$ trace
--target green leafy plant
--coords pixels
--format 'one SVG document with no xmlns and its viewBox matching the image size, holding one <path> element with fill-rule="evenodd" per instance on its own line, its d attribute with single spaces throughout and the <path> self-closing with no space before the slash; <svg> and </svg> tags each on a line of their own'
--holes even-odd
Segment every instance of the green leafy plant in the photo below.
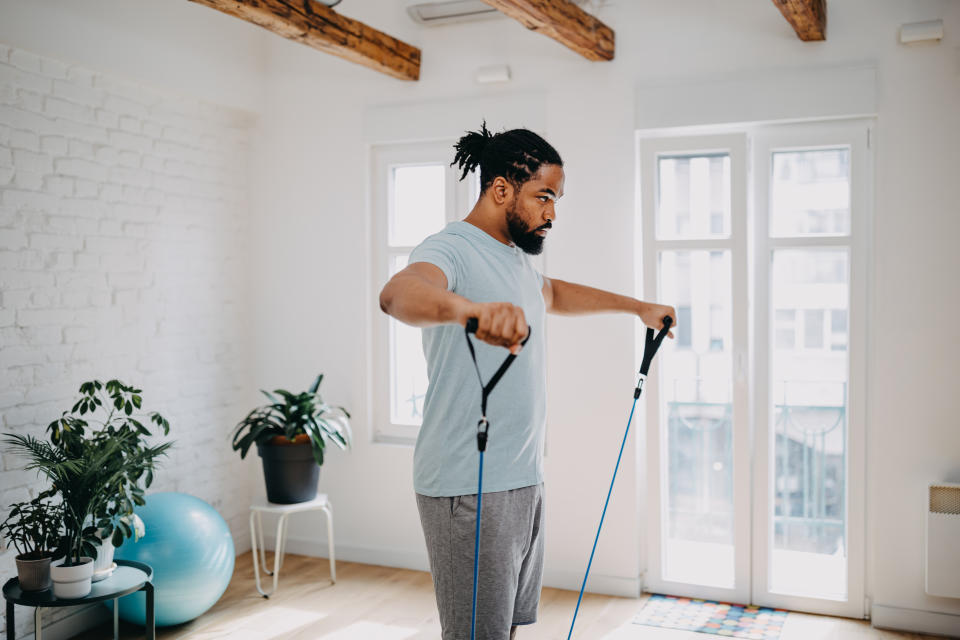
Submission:
<svg viewBox="0 0 960 640">
<path fill-rule="evenodd" d="M 352 437 L 349 421 L 350 415 L 345 408 L 324 403 L 318 389 L 323 377 L 320 373 L 308 391 L 297 394 L 279 388 L 273 392 L 282 397 L 282 401 L 273 395 L 261 389 L 262 393 L 270 400 L 270 404 L 255 408 L 237 425 L 233 436 L 232 447 L 244 457 L 254 443 L 264 444 L 275 440 L 297 442 L 308 440 L 317 465 L 323 465 L 325 444 L 330 441 L 343 450 L 351 447 Z"/>
<path fill-rule="evenodd" d="M 48 557 L 56 557 L 55 552 L 60 546 L 61 539 L 60 532 L 63 520 L 63 505 L 46 502 L 41 496 L 26 502 L 13 503 L 7 518 L 0 526 L 0 534 L 14 545 L 22 560 L 38 560 Z"/>
<path fill-rule="evenodd" d="M 114 379 L 104 383 L 97 380 L 83 383 L 80 388 L 81 398 L 72 408 L 48 426 L 49 443 L 27 435 L 9 434 L 5 441 L 14 451 L 28 459 L 27 469 L 35 469 L 51 480 L 51 487 L 40 496 L 60 495 L 64 510 L 64 537 L 58 554 L 67 556 L 66 565 L 79 563 L 82 555 L 95 557 L 99 539 L 97 532 L 102 531 L 105 539 L 109 535 L 114 546 L 121 546 L 124 539 L 134 534 L 128 516 L 133 514 L 134 505 L 145 505 L 144 492 L 152 483 L 156 460 L 171 446 L 169 442 L 151 446 L 145 440 L 153 434 L 133 413 L 142 405 L 142 391 Z M 169 432 L 169 422 L 154 411 L 148 417 L 166 436 Z M 102 421 L 96 417 L 107 413 Z"/>
</svg>

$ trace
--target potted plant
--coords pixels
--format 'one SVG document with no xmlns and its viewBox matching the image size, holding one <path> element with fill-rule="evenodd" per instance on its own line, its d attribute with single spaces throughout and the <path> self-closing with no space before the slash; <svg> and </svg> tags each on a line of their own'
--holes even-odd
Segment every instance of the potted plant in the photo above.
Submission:
<svg viewBox="0 0 960 640">
<path fill-rule="evenodd" d="M 331 442 L 343 450 L 351 446 L 352 438 L 349 421 L 350 415 L 343 407 L 327 405 L 322 399 L 318 389 L 323 377 L 320 373 L 308 391 L 296 395 L 280 388 L 274 391 L 282 400 L 261 389 L 271 403 L 253 409 L 236 427 L 231 445 L 244 458 L 254 443 L 262 460 L 268 501 L 276 503 L 297 503 L 311 500 L 316 496 L 320 468 L 324 461 L 324 453 L 326 442 Z"/>
<path fill-rule="evenodd" d="M 145 535 L 145 526 L 142 519 L 135 513 L 124 515 L 111 519 L 112 529 L 108 529 L 100 526 L 95 533 L 98 539 L 98 547 L 93 569 L 93 581 L 104 579 L 113 573 L 115 566 L 113 562 L 115 548 L 112 539 L 114 535 L 127 536 L 124 532 L 124 525 L 132 531 L 132 536 L 135 542 Z M 88 523 L 92 520 L 88 519 Z"/>
<path fill-rule="evenodd" d="M 49 442 L 18 434 L 7 435 L 6 442 L 16 452 L 28 458 L 27 469 L 36 469 L 50 479 L 52 488 L 40 495 L 60 495 L 64 510 L 63 519 L 64 534 L 58 554 L 65 557 L 63 564 L 51 566 L 54 594 L 62 598 L 83 597 L 88 593 L 100 542 L 97 531 L 110 538 L 112 546 L 119 546 L 135 532 L 130 520 L 135 505 L 145 505 L 144 491 L 152 482 L 156 459 L 165 453 L 171 442 L 150 446 L 144 441 L 152 432 L 132 414 L 142 403 L 141 391 L 115 380 L 105 383 L 95 380 L 80 385 L 81 399 L 68 411 L 48 426 Z M 159 413 L 149 413 L 150 420 L 169 434 L 169 424 Z M 105 420 L 97 420 L 94 415 L 106 412 Z M 91 423 L 97 423 L 99 428 L 91 429 Z M 90 413 L 89 421 L 80 416 Z"/>
<path fill-rule="evenodd" d="M 7 519 L 0 526 L 0 534 L 13 544 L 18 553 L 16 557 L 19 585 L 23 591 L 41 591 L 51 588 L 50 565 L 60 545 L 60 530 L 63 518 L 63 506 L 47 503 L 40 496 L 27 502 L 13 503 Z"/>
</svg>

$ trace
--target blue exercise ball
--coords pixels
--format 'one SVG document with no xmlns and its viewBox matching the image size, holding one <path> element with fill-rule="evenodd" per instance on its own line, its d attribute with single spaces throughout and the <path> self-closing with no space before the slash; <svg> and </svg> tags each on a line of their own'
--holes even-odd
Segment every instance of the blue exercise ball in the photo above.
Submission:
<svg viewBox="0 0 960 640">
<path fill-rule="evenodd" d="M 146 505 L 135 508 L 135 513 L 144 521 L 145 535 L 137 541 L 129 537 L 115 551 L 114 558 L 142 562 L 153 568 L 155 619 L 157 626 L 170 626 L 193 620 L 204 613 L 217 602 L 227 588 L 233 573 L 235 557 L 233 540 L 227 524 L 217 511 L 202 499 L 184 493 L 168 492 L 145 496 Z M 144 590 L 119 598 L 119 617 L 129 622 L 144 625 L 146 618 L 146 603 Z M 112 601 L 106 601 L 107 606 L 112 610 Z"/>
</svg>

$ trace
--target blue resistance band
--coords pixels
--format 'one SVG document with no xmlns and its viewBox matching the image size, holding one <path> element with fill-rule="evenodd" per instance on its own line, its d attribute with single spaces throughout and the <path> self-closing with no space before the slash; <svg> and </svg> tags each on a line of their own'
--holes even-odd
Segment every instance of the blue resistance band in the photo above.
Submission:
<svg viewBox="0 0 960 640">
<path fill-rule="evenodd" d="M 468 334 L 476 332 L 478 325 L 477 318 L 469 318 L 465 328 L 466 339 L 482 389 L 482 399 L 481 403 L 482 417 L 478 423 L 477 440 L 479 454 L 477 516 L 475 534 L 474 570 L 471 622 L 471 640 L 475 640 L 479 565 L 479 550 L 482 514 L 482 485 L 484 456 L 490 424 L 486 416 L 486 408 L 488 396 L 517 356 L 510 354 L 487 384 L 483 383 L 472 342 Z M 643 382 L 646 378 L 653 359 L 672 323 L 672 318 L 666 316 L 663 320 L 663 329 L 654 337 L 653 329 L 647 328 L 644 356 L 640 368 L 640 377 L 634 391 L 634 400 L 608 492 L 584 577 L 567 640 L 571 639 L 575 623 L 610 499 L 637 402 L 641 394 Z M 522 345 L 529 340 L 531 331 L 528 326 L 528 334 Z"/>
<path fill-rule="evenodd" d="M 493 389 L 516 358 L 515 354 L 509 354 L 500 367 L 487 383 L 483 383 L 470 334 L 476 332 L 478 327 L 478 318 L 469 318 L 465 327 L 466 340 L 475 366 L 482 391 L 481 409 L 482 417 L 478 423 L 477 442 L 479 453 L 478 487 L 477 498 L 477 511 L 475 535 L 473 590 L 471 622 L 471 640 L 475 640 L 479 567 L 479 555 L 482 509 L 482 489 L 484 456 L 490 424 L 486 415 L 487 400 Z M 525 345 L 530 338 L 531 330 L 528 325 L 528 333 L 521 346 Z"/>
<path fill-rule="evenodd" d="M 667 316 L 663 318 L 663 328 L 655 338 L 652 328 L 647 329 L 644 357 L 640 369 L 640 375 L 634 393 L 634 397 L 626 428 L 618 455 L 613 475 L 604 505 L 599 524 L 580 591 L 567 639 L 571 639 L 574 627 L 596 549 L 599 537 L 612 492 L 616 476 L 622 457 L 637 401 L 641 395 L 643 382 L 646 378 L 652 361 L 672 323 L 672 318 Z"/>
</svg>

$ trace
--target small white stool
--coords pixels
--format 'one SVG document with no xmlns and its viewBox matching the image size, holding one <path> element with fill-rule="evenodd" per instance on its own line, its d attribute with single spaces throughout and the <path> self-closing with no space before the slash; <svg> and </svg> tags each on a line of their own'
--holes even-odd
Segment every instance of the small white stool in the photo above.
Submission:
<svg viewBox="0 0 960 640">
<path fill-rule="evenodd" d="M 257 591 L 266 598 L 277 591 L 279 574 L 282 564 L 287 531 L 286 518 L 293 513 L 317 510 L 322 511 L 326 514 L 331 582 L 336 583 L 332 506 L 325 494 L 318 494 L 312 501 L 290 504 L 269 503 L 263 496 L 257 498 L 251 506 L 250 524 L 254 570 Z M 274 556 L 274 568 L 272 572 L 267 568 L 266 553 L 263 541 L 262 513 L 274 513 L 279 515 L 277 527 Z M 259 567 L 261 560 L 263 564 L 263 569 L 266 574 L 273 577 L 273 589 L 269 592 L 264 592 L 261 586 Z M 258 560 L 258 535 L 259 536 L 260 558 Z"/>
</svg>

